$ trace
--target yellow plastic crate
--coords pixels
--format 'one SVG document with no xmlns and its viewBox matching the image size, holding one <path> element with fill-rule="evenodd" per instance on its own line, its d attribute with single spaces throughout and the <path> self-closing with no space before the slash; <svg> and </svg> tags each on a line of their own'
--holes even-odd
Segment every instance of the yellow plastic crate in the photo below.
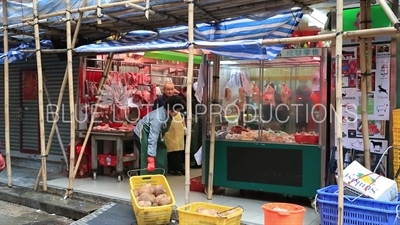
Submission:
<svg viewBox="0 0 400 225">
<path fill-rule="evenodd" d="M 400 145 L 393 145 L 394 149 L 393 147 L 393 168 L 395 175 L 397 172 L 397 171 L 400 167 Z M 397 179 L 396 177 L 396 181 L 399 191 L 400 189 L 400 177 L 398 177 Z"/>
<path fill-rule="evenodd" d="M 236 208 L 231 207 L 213 204 L 201 202 L 195 202 L 190 204 L 178 208 L 178 216 L 180 225 L 205 225 L 203 224 L 212 225 L 240 225 L 243 213 L 243 209 L 240 207 L 234 207 Z M 200 214 L 196 212 L 198 208 L 212 209 L 217 211 L 221 213 L 229 210 L 233 209 L 237 212 L 225 217 L 216 215 L 216 216 Z"/>
<path fill-rule="evenodd" d="M 395 174 L 397 171 L 399 167 L 400 169 L 400 147 L 398 147 L 394 146 L 393 153 L 393 167 Z"/>
<path fill-rule="evenodd" d="M 131 199 L 133 210 L 135 214 L 138 225 L 162 225 L 169 224 L 171 219 L 172 212 L 176 203 L 175 199 L 167 180 L 164 175 L 144 175 L 142 176 L 134 176 L 130 177 Z M 163 206 L 151 207 L 141 207 L 139 206 L 134 194 L 134 190 L 138 189 L 149 183 L 155 185 L 162 185 L 166 188 L 167 195 L 171 197 L 171 204 Z"/>
<path fill-rule="evenodd" d="M 392 128 L 393 138 L 393 145 L 396 146 L 400 146 L 400 128 L 396 128 L 394 127 Z"/>
<path fill-rule="evenodd" d="M 400 190 L 400 178 L 398 178 L 395 180 L 397 184 L 398 190 Z M 395 170 L 395 172 L 396 172 L 396 171 Z"/>
<path fill-rule="evenodd" d="M 392 110 L 392 114 L 393 116 L 392 120 L 393 124 L 393 128 L 400 128 L 400 109 L 394 109 L 396 110 Z"/>
</svg>

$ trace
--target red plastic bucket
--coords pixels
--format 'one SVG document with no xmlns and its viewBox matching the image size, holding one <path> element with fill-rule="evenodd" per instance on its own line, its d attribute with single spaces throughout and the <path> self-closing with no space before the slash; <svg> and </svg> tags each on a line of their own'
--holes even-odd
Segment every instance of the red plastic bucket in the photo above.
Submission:
<svg viewBox="0 0 400 225">
<path fill-rule="evenodd" d="M 264 225 L 303 225 L 304 215 L 306 211 L 307 210 L 303 207 L 298 205 L 286 203 L 270 203 L 262 205 L 262 208 L 264 212 Z"/>
</svg>

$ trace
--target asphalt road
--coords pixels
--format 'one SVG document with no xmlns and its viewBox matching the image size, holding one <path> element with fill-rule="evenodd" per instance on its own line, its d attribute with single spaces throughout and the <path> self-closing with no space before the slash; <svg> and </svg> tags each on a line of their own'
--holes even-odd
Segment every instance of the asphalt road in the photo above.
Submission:
<svg viewBox="0 0 400 225">
<path fill-rule="evenodd" d="M 42 211 L 11 203 L 5 202 L 0 200 L 0 216 L 1 220 L 0 224 L 15 225 L 67 225 L 73 222 L 73 221 L 67 218 L 47 213 Z"/>
</svg>

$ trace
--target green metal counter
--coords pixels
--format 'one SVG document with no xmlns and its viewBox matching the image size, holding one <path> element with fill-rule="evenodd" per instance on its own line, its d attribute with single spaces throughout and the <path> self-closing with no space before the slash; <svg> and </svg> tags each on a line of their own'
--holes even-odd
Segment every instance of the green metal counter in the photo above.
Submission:
<svg viewBox="0 0 400 225">
<path fill-rule="evenodd" d="M 316 191 L 321 188 L 322 173 L 321 168 L 321 148 L 316 145 L 285 144 L 258 142 L 252 142 L 228 140 L 215 140 L 214 175 L 214 186 L 244 190 L 262 191 L 272 193 L 313 198 L 316 194 Z M 206 185 L 208 183 L 209 153 L 210 140 L 206 140 L 205 159 L 204 163 L 205 171 L 204 177 Z"/>
</svg>

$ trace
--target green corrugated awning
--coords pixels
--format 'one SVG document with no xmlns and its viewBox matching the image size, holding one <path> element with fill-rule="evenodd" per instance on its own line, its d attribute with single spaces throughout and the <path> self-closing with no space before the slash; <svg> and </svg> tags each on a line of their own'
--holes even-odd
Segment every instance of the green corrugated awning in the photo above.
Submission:
<svg viewBox="0 0 400 225">
<path fill-rule="evenodd" d="M 188 63 L 188 54 L 178 52 L 170 51 L 152 51 L 148 52 L 145 52 L 144 57 L 146 58 L 150 58 L 163 60 L 167 60 L 183 62 Z M 194 58 L 194 64 L 201 64 L 202 62 L 202 56 L 195 55 Z"/>
<path fill-rule="evenodd" d="M 372 28 L 378 28 L 389 27 L 391 26 L 391 22 L 384 11 L 380 5 L 373 5 L 375 6 L 371 6 L 371 14 Z M 350 9 L 345 9 L 343 12 L 343 31 L 349 31 L 358 30 L 357 24 L 356 23 L 358 19 L 358 13 L 360 13 L 360 8 L 354 8 Z M 388 5 L 391 7 L 391 4 Z"/>
</svg>

